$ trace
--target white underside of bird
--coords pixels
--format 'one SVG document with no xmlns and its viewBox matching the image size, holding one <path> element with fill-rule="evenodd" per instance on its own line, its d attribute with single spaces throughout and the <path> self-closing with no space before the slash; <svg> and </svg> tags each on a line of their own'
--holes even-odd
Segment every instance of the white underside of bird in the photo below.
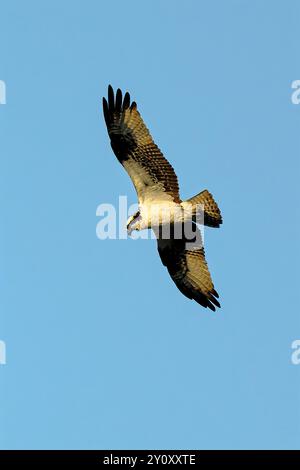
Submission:
<svg viewBox="0 0 300 470">
<path fill-rule="evenodd" d="M 139 231 L 152 228 L 153 229 L 157 229 L 160 227 L 170 228 L 172 225 L 190 223 L 195 206 L 186 201 L 179 203 L 175 203 L 172 201 L 164 201 L 160 202 L 156 201 L 152 203 L 147 202 L 139 205 L 139 211 L 134 214 L 135 215 L 130 216 L 127 222 L 127 228 L 129 236 L 134 229 Z M 200 223 L 203 221 L 203 205 L 199 204 L 197 210 L 197 222 Z"/>
</svg>

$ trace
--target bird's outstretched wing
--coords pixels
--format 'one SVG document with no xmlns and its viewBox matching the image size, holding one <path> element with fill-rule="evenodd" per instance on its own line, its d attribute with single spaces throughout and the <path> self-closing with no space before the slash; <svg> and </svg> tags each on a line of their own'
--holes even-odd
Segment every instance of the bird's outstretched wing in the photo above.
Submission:
<svg viewBox="0 0 300 470">
<path fill-rule="evenodd" d="M 163 264 L 166 266 L 171 277 L 180 291 L 187 297 L 194 300 L 203 306 L 215 311 L 215 306 L 221 307 L 217 299 L 219 296 L 214 287 L 205 258 L 205 253 L 201 237 L 201 233 L 198 228 L 194 224 L 193 229 L 196 241 L 192 242 L 184 236 L 180 239 L 176 239 L 172 237 L 168 239 L 163 238 L 156 233 L 159 253 Z"/>
<path fill-rule="evenodd" d="M 112 148 L 118 159 L 125 168 L 133 182 L 140 202 L 155 200 L 171 200 L 175 202 L 180 202 L 178 183 L 177 177 L 171 165 L 164 157 L 161 151 L 154 142 L 139 113 L 135 102 L 130 103 L 130 94 L 126 92 L 123 99 L 121 90 L 118 89 L 115 96 L 112 87 L 108 86 L 108 101 L 103 97 L 103 110 Z"/>
</svg>

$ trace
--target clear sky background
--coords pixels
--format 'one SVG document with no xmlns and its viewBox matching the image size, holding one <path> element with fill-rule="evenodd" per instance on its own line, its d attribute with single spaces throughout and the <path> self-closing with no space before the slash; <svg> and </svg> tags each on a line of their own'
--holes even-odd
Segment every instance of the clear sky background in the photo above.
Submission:
<svg viewBox="0 0 300 470">
<path fill-rule="evenodd" d="M 300 78 L 299 51 L 299 1 L 208 1 L 81 1 L 77 0 L 15 1 L 0 2 L 0 79 L 7 83 L 7 104 L 0 106 L 1 285 L 0 290 L 0 339 L 7 343 L 7 364 L 0 367 L 0 448 L 136 449 L 300 448 L 300 367 L 291 363 L 291 343 L 300 337 L 299 302 L 299 141 L 300 107 L 291 103 L 292 81 Z M 99 240 L 96 236 L 96 208 L 102 202 L 117 204 L 119 195 L 128 195 L 129 203 L 137 202 L 131 181 L 111 151 L 101 109 L 101 99 L 110 84 L 131 92 L 153 136 L 178 173 L 182 198 L 190 197 L 206 187 L 213 193 L 223 213 L 224 223 L 220 230 L 206 229 L 206 255 L 223 306 L 216 314 L 181 296 L 159 260 L 155 240 Z"/>
</svg>

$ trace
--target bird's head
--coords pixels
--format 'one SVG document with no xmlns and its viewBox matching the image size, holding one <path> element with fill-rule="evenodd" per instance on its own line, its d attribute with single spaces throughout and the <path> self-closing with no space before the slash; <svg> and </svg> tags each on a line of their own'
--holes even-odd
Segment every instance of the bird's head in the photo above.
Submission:
<svg viewBox="0 0 300 470">
<path fill-rule="evenodd" d="M 132 231 L 136 230 L 140 230 L 140 226 L 141 220 L 140 212 L 138 210 L 138 212 L 131 216 L 129 218 L 127 221 L 127 232 L 129 236 L 131 235 Z"/>
</svg>

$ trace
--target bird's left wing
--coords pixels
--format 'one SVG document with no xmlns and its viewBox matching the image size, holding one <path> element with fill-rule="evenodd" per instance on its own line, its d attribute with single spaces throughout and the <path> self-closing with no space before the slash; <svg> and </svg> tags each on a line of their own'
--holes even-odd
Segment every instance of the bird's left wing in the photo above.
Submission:
<svg viewBox="0 0 300 470">
<path fill-rule="evenodd" d="M 180 202 L 177 177 L 172 166 L 164 157 L 161 151 L 154 142 L 139 113 L 135 102 L 130 103 L 130 96 L 128 92 L 123 97 L 120 89 L 118 89 L 115 96 L 112 87 L 108 86 L 108 101 L 103 97 L 103 110 L 112 148 L 118 159 L 125 168 L 133 182 L 140 202 L 151 202 L 151 200 L 171 200 L 175 202 Z"/>
<path fill-rule="evenodd" d="M 189 241 L 184 235 L 180 238 L 176 239 L 174 237 L 168 238 L 163 238 L 156 233 L 159 254 L 164 265 L 166 266 L 171 277 L 180 291 L 187 297 L 194 300 L 203 306 L 215 311 L 215 306 L 221 307 L 217 299 L 219 296 L 214 287 L 206 261 L 200 230 L 193 223 L 193 231 L 195 235 L 193 242 Z"/>
</svg>

